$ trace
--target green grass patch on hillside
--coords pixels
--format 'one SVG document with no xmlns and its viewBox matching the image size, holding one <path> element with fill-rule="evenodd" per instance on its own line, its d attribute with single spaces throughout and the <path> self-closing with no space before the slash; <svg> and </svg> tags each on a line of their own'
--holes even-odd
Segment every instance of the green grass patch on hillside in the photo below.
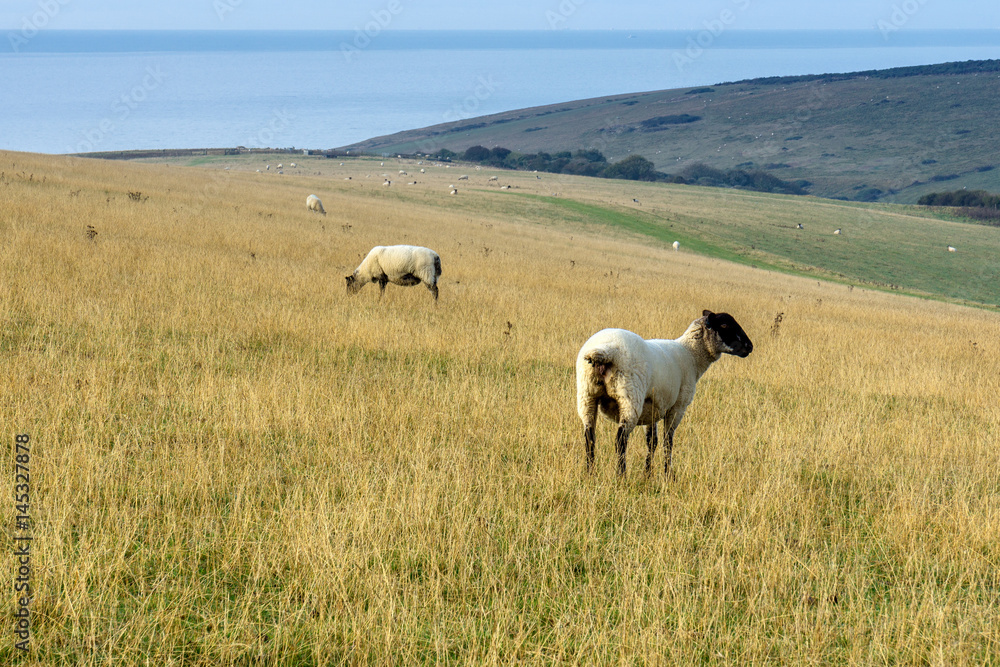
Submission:
<svg viewBox="0 0 1000 667">
<path fill-rule="evenodd" d="M 780 211 L 780 216 L 761 223 L 748 219 L 713 221 L 676 215 L 672 224 L 652 213 L 613 209 L 569 199 L 517 193 L 520 197 L 543 203 L 551 210 L 560 211 L 564 221 L 599 224 L 655 239 L 668 245 L 678 240 L 682 248 L 711 257 L 766 269 L 910 295 L 995 305 L 1000 301 L 995 280 L 1000 267 L 996 257 L 1000 250 L 1000 234 L 976 225 L 950 225 L 928 218 L 901 215 L 895 211 L 865 208 L 855 204 L 827 204 L 826 220 L 819 220 L 815 202 L 806 201 L 804 210 L 794 201 L 791 209 Z M 851 228 L 849 237 L 824 234 L 801 235 L 791 222 L 802 218 L 813 233 L 817 225 Z M 948 243 L 962 244 L 963 256 L 945 251 Z M 781 198 L 767 198 L 758 208 L 780 206 Z M 859 215 L 866 216 L 862 225 L 854 222 Z"/>
<path fill-rule="evenodd" d="M 652 215 L 632 212 L 617 211 L 573 200 L 528 194 L 517 193 L 518 196 L 540 201 L 562 209 L 567 213 L 566 220 L 572 222 L 584 222 L 600 224 L 657 239 L 667 245 L 677 241 L 686 249 L 708 256 L 729 261 L 765 268 L 779 268 L 760 261 L 756 261 L 718 245 L 710 243 L 700 238 L 664 225 Z"/>
</svg>

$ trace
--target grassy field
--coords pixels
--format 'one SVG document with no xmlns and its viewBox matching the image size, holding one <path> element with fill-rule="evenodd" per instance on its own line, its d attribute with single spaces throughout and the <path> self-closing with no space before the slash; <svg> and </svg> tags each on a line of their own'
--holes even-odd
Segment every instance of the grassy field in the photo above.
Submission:
<svg viewBox="0 0 1000 667">
<path fill-rule="evenodd" d="M 932 74 L 889 79 L 864 76 L 839 80 L 764 84 L 758 81 L 724 84 L 705 82 L 706 87 L 645 92 L 582 100 L 500 113 L 370 139 L 353 146 L 376 154 L 429 153 L 445 148 L 462 153 L 470 146 L 503 147 L 523 153 L 571 151 L 595 148 L 616 161 L 636 153 L 654 162 L 658 170 L 674 175 L 698 161 L 719 169 L 764 169 L 785 181 L 808 180 L 811 194 L 824 197 L 915 203 L 922 194 L 966 188 L 1000 191 L 1000 169 L 991 139 L 1000 120 L 996 103 L 998 71 L 962 74 Z M 694 122 L 648 128 L 642 124 L 652 119 L 684 115 L 700 119 Z"/>
<path fill-rule="evenodd" d="M 785 199 L 671 188 L 631 191 L 628 184 L 523 176 L 510 193 L 487 185 L 485 174 L 406 163 L 304 160 L 281 176 L 245 159 L 212 160 L 199 168 L 0 153 L 0 419 L 6 438 L 31 434 L 32 606 L 31 664 L 615 663 L 796 664 L 865 663 L 976 665 L 1000 663 L 1000 367 L 997 313 L 785 274 L 686 251 L 624 223 L 660 206 L 696 242 L 694 219 L 723 220 L 732 215 L 784 225 Z M 706 374 L 676 438 L 673 481 L 640 473 L 646 447 L 633 436 L 625 482 L 614 475 L 611 424 L 599 424 L 596 473 L 585 475 L 581 427 L 575 413 L 573 363 L 582 341 L 601 327 L 620 326 L 650 337 L 677 337 L 704 308 L 733 313 L 756 345 L 748 359 L 725 358 Z M 444 263 L 439 303 L 422 287 L 345 295 L 343 279 L 373 244 L 414 243 L 436 248 Z M 900 239 L 947 224 L 865 208 Z M 802 198 L 793 201 L 807 228 L 845 210 Z M 3 551 L 13 553 L 14 506 L 6 495 Z M 19 660 L 10 631 L 0 646 L 0 662 Z M 303 199 L 319 193 L 330 215 L 309 213 Z M 0 616 L 11 629 L 15 603 L 9 587 Z M 17 564 L 7 556 L 4 574 L 10 582 Z M 706 248 L 729 248 L 722 235 Z"/>
<path fill-rule="evenodd" d="M 670 244 L 675 240 L 699 254 L 854 285 L 995 307 L 1000 303 L 1000 233 L 996 228 L 947 218 L 926 207 L 876 204 L 761 194 L 746 191 L 596 179 L 484 169 L 458 164 L 448 167 L 410 160 L 334 160 L 308 157 L 287 174 L 351 181 L 350 190 L 371 193 L 387 177 L 399 185 L 417 181 L 405 189 L 405 199 L 436 206 L 453 185 L 478 192 L 474 199 L 449 202 L 449 207 L 478 213 L 485 205 L 493 215 L 536 224 L 587 229 L 604 233 L 609 229 Z M 172 160 L 173 164 L 244 170 L 253 170 L 290 162 L 286 157 L 245 155 L 240 157 L 201 157 Z M 397 173 L 399 165 L 408 168 L 406 176 Z M 948 246 L 958 247 L 959 253 L 948 253 Z"/>
</svg>

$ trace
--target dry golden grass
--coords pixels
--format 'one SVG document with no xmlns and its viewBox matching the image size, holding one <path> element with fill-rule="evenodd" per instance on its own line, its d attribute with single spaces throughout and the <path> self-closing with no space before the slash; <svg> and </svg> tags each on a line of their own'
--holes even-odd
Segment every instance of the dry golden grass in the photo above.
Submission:
<svg viewBox="0 0 1000 667">
<path fill-rule="evenodd" d="M 0 153 L 0 419 L 7 438 L 24 431 L 32 436 L 33 587 L 31 661 L 47 664 L 613 663 L 996 664 L 1000 661 L 1000 426 L 997 315 L 754 270 L 587 228 L 505 216 L 500 195 L 473 184 L 448 197 L 456 170 L 426 176 L 428 187 L 382 186 L 378 163 L 310 166 L 280 177 L 237 165 L 229 172 Z M 633 435 L 626 482 L 614 476 L 611 424 L 599 424 L 596 475 L 586 476 L 572 370 L 576 351 L 594 330 L 617 325 L 650 337 L 675 337 L 705 308 L 733 313 L 753 340 L 756 351 L 746 360 L 726 357 L 707 373 L 676 437 L 673 480 L 643 476 L 644 439 Z M 425 288 L 372 288 L 348 299 L 342 281 L 371 246 L 399 242 L 433 246 L 442 256 L 441 301 L 435 306 Z M 619 184 L 566 179 L 562 190 L 605 188 L 612 199 Z M 311 191 L 321 195 L 329 216 L 310 214 L 303 200 Z M 3 552 L 12 553 L 13 506 L 7 500 Z M 9 632 L 0 647 L 4 663 L 16 653 Z M 3 625 L 13 627 L 13 598 L 7 593 Z"/>
</svg>

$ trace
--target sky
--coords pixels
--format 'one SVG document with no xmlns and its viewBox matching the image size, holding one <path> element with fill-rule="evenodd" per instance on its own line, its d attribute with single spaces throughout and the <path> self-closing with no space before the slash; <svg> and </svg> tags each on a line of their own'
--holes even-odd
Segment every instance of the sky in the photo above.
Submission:
<svg viewBox="0 0 1000 667">
<path fill-rule="evenodd" d="M 383 29 L 417 30 L 438 29 L 514 29 L 521 30 L 578 29 L 622 29 L 702 30 L 723 20 L 728 29 L 875 29 L 886 24 L 908 29 L 1000 29 L 1000 2 L 994 0 L 550 0 L 363 0 L 351 2 L 325 0 L 174 0 L 153 2 L 136 0 L 0 0 L 0 30 L 44 29 L 289 29 L 344 30 L 362 29 L 372 21 L 378 21 Z"/>
</svg>

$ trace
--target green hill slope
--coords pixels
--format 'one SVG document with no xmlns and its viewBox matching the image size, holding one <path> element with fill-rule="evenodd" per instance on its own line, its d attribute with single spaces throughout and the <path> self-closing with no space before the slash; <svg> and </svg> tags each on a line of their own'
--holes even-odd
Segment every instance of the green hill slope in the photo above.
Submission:
<svg viewBox="0 0 1000 667">
<path fill-rule="evenodd" d="M 345 148 L 376 153 L 431 153 L 443 148 L 459 152 L 473 145 L 502 146 L 523 153 L 596 148 L 615 161 L 636 153 L 651 159 L 659 170 L 673 174 L 699 161 L 722 170 L 736 167 L 763 169 L 787 181 L 808 180 L 813 195 L 854 200 L 914 202 L 924 193 L 964 188 L 1000 191 L 1000 162 L 994 138 L 1000 125 L 1000 59 L 845 74 L 760 79 L 688 89 L 679 89 L 597 98 L 502 113 L 374 138 Z"/>
</svg>

